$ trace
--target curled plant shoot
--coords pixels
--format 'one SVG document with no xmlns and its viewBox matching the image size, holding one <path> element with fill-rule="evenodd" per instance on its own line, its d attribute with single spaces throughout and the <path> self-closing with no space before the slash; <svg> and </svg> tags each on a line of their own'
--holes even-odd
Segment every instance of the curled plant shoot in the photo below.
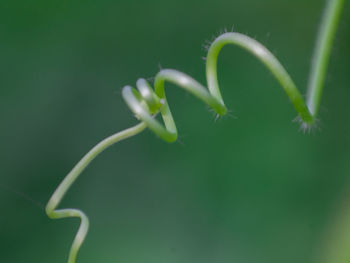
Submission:
<svg viewBox="0 0 350 263">
<path fill-rule="evenodd" d="M 309 79 L 306 103 L 290 76 L 281 64 L 269 50 L 257 41 L 245 35 L 235 32 L 225 33 L 216 38 L 209 48 L 206 61 L 206 74 L 208 89 L 186 74 L 172 69 L 162 69 L 155 77 L 154 90 L 145 79 L 139 79 L 136 84 L 137 89 L 127 86 L 123 88 L 122 95 L 130 109 L 141 122 L 137 125 L 117 133 L 103 140 L 90 150 L 76 165 L 63 180 L 53 194 L 46 207 L 46 212 L 49 217 L 54 219 L 75 217 L 80 218 L 81 223 L 70 250 L 68 263 L 75 263 L 78 252 L 87 234 L 89 223 L 87 216 L 81 211 L 77 209 L 56 209 L 66 193 L 81 173 L 95 157 L 110 146 L 120 141 L 140 133 L 147 127 L 161 138 L 169 143 L 177 140 L 178 132 L 167 101 L 165 91 L 165 82 L 170 82 L 191 93 L 206 104 L 221 116 L 226 114 L 227 110 L 220 92 L 217 77 L 217 59 L 222 48 L 227 45 L 235 45 L 244 49 L 253 55 L 267 67 L 285 91 L 296 111 L 304 129 L 310 129 L 315 123 L 321 98 L 324 81 L 333 41 L 345 0 L 329 0 L 324 13 L 319 31 Z M 160 113 L 164 122 L 164 125 L 153 117 Z"/>
</svg>

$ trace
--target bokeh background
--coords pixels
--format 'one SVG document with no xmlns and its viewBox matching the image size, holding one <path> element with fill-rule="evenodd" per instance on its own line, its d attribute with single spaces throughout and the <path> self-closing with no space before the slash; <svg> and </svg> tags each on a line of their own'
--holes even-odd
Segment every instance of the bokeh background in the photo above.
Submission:
<svg viewBox="0 0 350 263">
<path fill-rule="evenodd" d="M 298 124 L 292 122 L 296 114 L 286 95 L 272 76 L 255 58 L 236 47 L 225 47 L 219 58 L 219 80 L 223 95 L 232 115 L 215 121 L 215 116 L 199 101 L 176 87 L 168 87 L 167 93 L 180 135 L 179 142 L 167 144 L 148 131 L 108 149 L 91 164 L 68 193 L 61 206 L 80 208 L 89 215 L 91 223 L 90 231 L 78 257 L 78 262 L 179 263 L 227 263 L 318 262 L 328 241 L 328 234 L 349 209 L 350 139 L 349 104 L 350 44 L 349 3 L 347 3 L 339 27 L 328 72 L 320 116 L 320 129 L 306 135 L 299 131 Z M 78 225 L 77 219 L 49 220 L 42 209 L 58 184 L 80 158 L 94 145 L 107 136 L 137 123 L 121 97 L 121 88 L 126 84 L 134 84 L 139 77 L 152 78 L 161 67 L 178 69 L 205 83 L 204 44 L 226 29 L 246 33 L 265 44 L 282 62 L 304 94 L 316 32 L 325 1 L 250 0 L 178 1 L 82 0 L 1 0 L 0 5 L 0 224 L 0 263 L 44 262 L 59 263 L 65 262 Z"/>
</svg>

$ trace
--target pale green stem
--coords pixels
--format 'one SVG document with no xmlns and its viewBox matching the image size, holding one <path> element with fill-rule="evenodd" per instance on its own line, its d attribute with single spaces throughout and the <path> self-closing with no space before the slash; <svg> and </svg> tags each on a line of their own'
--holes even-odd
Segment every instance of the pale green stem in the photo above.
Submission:
<svg viewBox="0 0 350 263">
<path fill-rule="evenodd" d="M 334 38 L 338 25 L 341 14 L 345 1 L 346 0 L 330 0 L 326 7 L 317 38 L 309 81 L 307 97 L 307 104 L 311 113 L 316 116 L 318 111 L 322 95 L 322 92 L 326 75 L 326 73 Z"/>
<path fill-rule="evenodd" d="M 308 93 L 308 104 L 306 105 L 302 96 L 286 70 L 272 53 L 265 47 L 257 41 L 245 35 L 238 33 L 226 33 L 220 36 L 213 42 L 208 51 L 206 69 L 208 89 L 186 74 L 172 69 L 162 70 L 155 76 L 154 91 L 144 78 L 137 81 L 137 90 L 129 86 L 124 87 L 122 94 L 127 104 L 131 110 L 142 122 L 138 125 L 111 136 L 102 141 L 86 154 L 83 158 L 64 179 L 58 187 L 49 201 L 46 208 L 46 212 L 50 218 L 56 218 L 77 217 L 81 219 L 81 225 L 71 247 L 68 263 L 74 263 L 79 249 L 87 233 L 89 221 L 82 211 L 75 209 L 69 209 L 55 210 L 70 187 L 85 168 L 95 157 L 108 147 L 119 141 L 140 133 L 147 127 L 165 141 L 172 142 L 176 140 L 178 135 L 177 129 L 168 104 L 164 90 L 166 81 L 172 83 L 196 96 L 220 115 L 226 114 L 227 110 L 222 98 L 217 79 L 217 61 L 219 53 L 224 46 L 230 44 L 236 45 L 246 50 L 260 60 L 274 76 L 283 88 L 296 110 L 302 122 L 303 128 L 309 128 L 314 124 L 321 96 L 327 66 L 331 48 L 344 0 L 330 0 L 325 12 L 322 22 L 318 39 L 316 43 L 316 50 L 311 72 Z M 163 119 L 164 125 L 154 118 L 159 111 Z"/>
<path fill-rule="evenodd" d="M 72 217 L 77 217 L 81 219 L 81 223 L 78 231 L 72 244 L 68 260 L 68 263 L 74 263 L 76 259 L 77 254 L 81 245 L 84 240 L 88 230 L 89 224 L 88 218 L 82 211 L 75 209 L 65 209 L 55 210 L 61 201 L 68 190 L 77 178 L 93 159 L 94 159 L 103 151 L 110 146 L 120 141 L 135 135 L 143 131 L 146 127 L 146 123 L 140 123 L 140 124 L 125 130 L 117 133 L 105 139 L 99 143 L 88 152 L 75 166 L 59 185 L 50 199 L 46 207 L 46 212 L 49 217 L 54 219 Z"/>
</svg>

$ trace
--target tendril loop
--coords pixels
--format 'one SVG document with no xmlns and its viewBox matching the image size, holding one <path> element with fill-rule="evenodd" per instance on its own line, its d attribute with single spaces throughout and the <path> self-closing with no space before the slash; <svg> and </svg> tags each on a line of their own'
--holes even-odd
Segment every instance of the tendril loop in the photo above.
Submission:
<svg viewBox="0 0 350 263">
<path fill-rule="evenodd" d="M 166 81 L 176 85 L 181 88 L 189 92 L 201 100 L 214 110 L 220 116 L 226 114 L 227 109 L 222 98 L 217 79 L 217 60 L 219 53 L 224 46 L 230 44 L 236 45 L 246 50 L 257 58 L 269 69 L 285 91 L 297 112 L 304 125 L 311 126 L 315 120 L 315 115 L 311 114 L 300 93 L 289 75 L 273 54 L 257 41 L 245 35 L 234 32 L 220 35 L 212 44 L 209 49 L 206 62 L 206 72 L 208 89 L 186 74 L 176 70 L 170 69 L 166 69 L 162 70 L 156 75 L 154 83 L 154 91 L 145 79 L 139 79 L 136 84 L 137 90 L 129 86 L 124 87 L 122 94 L 125 101 L 135 116 L 147 124 L 148 128 L 155 132 L 159 137 L 168 142 L 174 142 L 177 138 L 177 129 L 167 101 L 164 88 Z M 153 117 L 159 111 L 165 124 L 163 125 Z"/>
<path fill-rule="evenodd" d="M 141 122 L 135 126 L 117 133 L 103 140 L 90 150 L 73 168 L 55 190 L 46 207 L 46 212 L 49 217 L 54 219 L 75 217 L 80 218 L 81 223 L 72 245 L 67 263 L 75 263 L 77 254 L 87 234 L 89 223 L 87 216 L 81 211 L 77 209 L 57 209 L 65 194 L 81 173 L 96 156 L 115 143 L 140 133 L 147 127 L 168 143 L 176 140 L 178 135 L 175 123 L 165 95 L 165 82 L 169 82 L 189 92 L 201 100 L 214 110 L 219 115 L 225 115 L 227 110 L 220 92 L 217 77 L 217 60 L 219 53 L 224 46 L 230 44 L 237 45 L 252 54 L 267 67 L 283 88 L 297 112 L 303 128 L 309 129 L 315 122 L 322 92 L 324 77 L 329 59 L 332 43 L 343 6 L 345 0 L 329 0 L 322 22 L 317 42 L 308 89 L 307 105 L 289 75 L 273 54 L 257 41 L 245 35 L 235 32 L 222 34 L 209 47 L 206 63 L 206 74 L 208 89 L 192 78 L 184 73 L 171 69 L 162 70 L 155 76 L 154 91 L 145 79 L 139 79 L 136 84 L 137 89 L 127 86 L 123 88 L 122 95 L 130 109 Z M 164 125 L 159 122 L 154 116 L 160 112 Z"/>
</svg>

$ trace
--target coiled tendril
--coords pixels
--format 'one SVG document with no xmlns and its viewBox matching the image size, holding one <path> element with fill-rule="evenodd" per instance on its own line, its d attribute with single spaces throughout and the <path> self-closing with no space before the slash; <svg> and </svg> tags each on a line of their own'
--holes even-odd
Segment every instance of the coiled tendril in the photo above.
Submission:
<svg viewBox="0 0 350 263">
<path fill-rule="evenodd" d="M 306 104 L 301 94 L 285 69 L 270 51 L 257 41 L 245 35 L 238 33 L 226 33 L 219 36 L 211 45 L 207 54 L 206 67 L 206 73 L 208 89 L 192 78 L 184 73 L 171 69 L 162 70 L 155 76 L 154 91 L 145 79 L 138 79 L 137 84 L 137 89 L 127 86 L 123 88 L 122 95 L 127 104 L 136 117 L 141 120 L 140 124 L 115 134 L 103 140 L 88 152 L 76 165 L 60 184 L 50 199 L 46 207 L 46 212 L 49 217 L 55 219 L 60 218 L 77 217 L 81 219 L 81 223 L 72 245 L 67 263 L 74 263 L 80 247 L 84 240 L 88 230 L 89 222 L 87 217 L 82 211 L 75 209 L 56 209 L 70 187 L 80 174 L 97 155 L 110 146 L 117 142 L 140 133 L 147 127 L 168 143 L 176 140 L 178 133 L 165 94 L 165 81 L 170 82 L 191 93 L 209 106 L 219 115 L 225 115 L 227 110 L 220 92 L 217 77 L 217 60 L 219 53 L 224 46 L 230 44 L 236 45 L 246 50 L 257 58 L 269 69 L 285 91 L 297 112 L 303 127 L 309 129 L 315 122 L 322 93 L 322 89 L 333 40 L 343 5 L 345 0 L 330 0 L 323 17 L 317 41 L 310 77 Z M 153 117 L 160 112 L 165 125 L 163 125 Z"/>
</svg>

